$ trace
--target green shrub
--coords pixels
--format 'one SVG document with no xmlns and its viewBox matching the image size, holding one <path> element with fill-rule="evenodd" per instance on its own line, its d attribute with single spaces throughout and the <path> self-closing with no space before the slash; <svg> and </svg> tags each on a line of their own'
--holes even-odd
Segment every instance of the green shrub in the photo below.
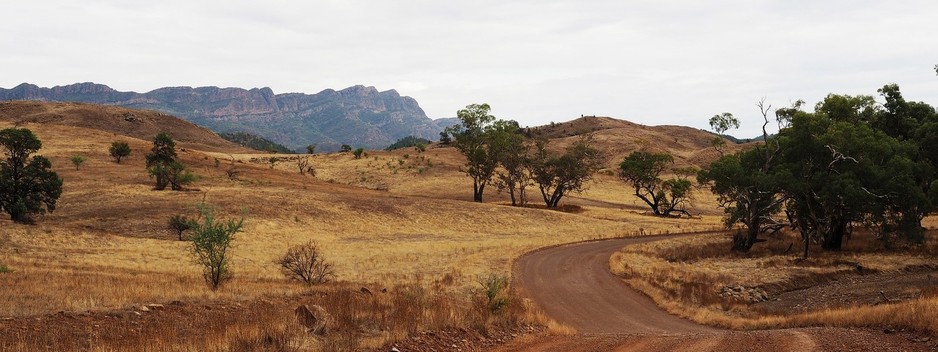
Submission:
<svg viewBox="0 0 938 352">
<path fill-rule="evenodd" d="M 77 155 L 70 157 L 71 162 L 75 167 L 77 171 L 80 167 L 86 160 L 83 156 Z"/>
<path fill-rule="evenodd" d="M 483 293 L 487 301 L 487 307 L 491 313 L 497 313 L 507 306 L 509 302 L 509 298 L 507 296 L 507 290 L 509 281 L 507 276 L 500 274 L 492 273 L 486 277 L 481 277 L 479 282 L 482 287 Z"/>
</svg>

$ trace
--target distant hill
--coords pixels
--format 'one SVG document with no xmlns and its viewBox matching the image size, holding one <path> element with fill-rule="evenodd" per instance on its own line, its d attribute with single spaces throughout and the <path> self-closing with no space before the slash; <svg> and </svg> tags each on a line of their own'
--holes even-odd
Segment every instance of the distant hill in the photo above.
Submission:
<svg viewBox="0 0 938 352">
<path fill-rule="evenodd" d="M 307 144 L 316 144 L 319 151 L 333 151 L 346 144 L 374 149 L 384 148 L 400 138 L 412 136 L 434 140 L 438 139 L 440 130 L 453 123 L 452 119 L 431 120 L 413 98 L 402 96 L 393 90 L 380 92 L 373 87 L 355 86 L 338 91 L 327 89 L 315 94 L 290 93 L 276 94 L 269 88 L 251 89 L 207 87 L 166 87 L 143 93 L 117 91 L 105 85 L 92 83 L 82 83 L 46 88 L 24 83 L 10 89 L 0 89 L 0 100 L 30 100 L 95 103 L 153 110 L 177 116 L 219 132 L 245 131 L 284 145 L 293 150 L 304 148 Z"/>
<path fill-rule="evenodd" d="M 555 148 L 562 148 L 583 135 L 591 134 L 597 147 L 608 154 L 607 167 L 614 169 L 632 151 L 643 149 L 659 152 L 670 152 L 675 158 L 675 163 L 679 166 L 688 166 L 703 167 L 719 157 L 719 153 L 711 145 L 714 133 L 690 127 L 666 125 L 658 126 L 648 126 L 608 117 L 587 116 L 561 123 L 554 123 L 547 125 L 522 129 L 523 132 L 532 137 L 541 137 L 551 139 Z M 727 143 L 727 152 L 731 153 L 747 147 L 748 144 Z"/>
<path fill-rule="evenodd" d="M 223 132 L 218 135 L 224 139 L 242 146 L 261 151 L 279 153 L 285 154 L 294 153 L 294 151 L 282 145 L 259 136 L 245 132 Z"/>
<path fill-rule="evenodd" d="M 206 151 L 229 152 L 250 152 L 249 150 L 223 139 L 212 131 L 181 119 L 159 112 L 83 103 L 38 102 L 36 101 L 13 101 L 9 102 L 0 102 L 0 120 L 27 127 L 31 124 L 54 124 L 94 129 L 150 141 L 160 132 L 168 132 L 176 142 L 185 147 L 193 147 Z"/>
</svg>

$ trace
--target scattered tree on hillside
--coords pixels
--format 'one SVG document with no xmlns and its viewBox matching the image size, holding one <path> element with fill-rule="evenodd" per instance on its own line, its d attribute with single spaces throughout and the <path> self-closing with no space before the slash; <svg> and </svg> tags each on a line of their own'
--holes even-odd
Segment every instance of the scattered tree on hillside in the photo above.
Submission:
<svg viewBox="0 0 938 352">
<path fill-rule="evenodd" d="M 315 167 L 310 165 L 309 164 L 309 158 L 299 158 L 295 160 L 300 175 L 310 174 L 311 176 L 315 176 Z"/>
<path fill-rule="evenodd" d="M 346 144 L 342 144 L 340 149 L 342 153 L 343 152 L 350 152 L 352 151 L 352 147 L 350 145 Z"/>
<path fill-rule="evenodd" d="M 735 118 L 730 112 L 724 112 L 724 113 L 716 115 L 710 118 L 709 123 L 711 127 L 717 134 L 711 141 L 712 146 L 719 152 L 721 156 L 724 155 L 726 142 L 723 136 L 730 128 L 739 128 L 740 124 L 739 120 Z"/>
<path fill-rule="evenodd" d="M 427 139 L 414 136 L 408 136 L 399 139 L 385 149 L 389 151 L 401 148 L 410 147 L 416 147 L 419 145 L 425 145 L 431 142 Z"/>
<path fill-rule="evenodd" d="M 646 203 L 655 215 L 662 216 L 668 216 L 675 212 L 690 215 L 686 209 L 690 195 L 692 183 L 687 178 L 687 172 L 680 172 L 678 178 L 664 180 L 660 177 L 662 173 L 669 169 L 673 163 L 673 157 L 668 153 L 653 153 L 645 151 L 633 151 L 619 164 L 619 177 L 630 184 L 634 189 L 634 195 Z"/>
<path fill-rule="evenodd" d="M 315 150 L 316 146 L 315 144 L 310 144 L 306 146 L 307 155 L 308 154 L 315 154 Z"/>
<path fill-rule="evenodd" d="M 182 215 L 175 215 L 170 218 L 168 223 L 168 227 L 177 234 L 178 240 L 182 241 L 184 232 L 192 228 L 194 224 L 194 220 Z"/>
<path fill-rule="evenodd" d="M 571 192 L 581 192 L 585 189 L 585 185 L 602 166 L 605 160 L 605 155 L 600 151 L 592 146 L 592 135 L 584 135 L 568 147 L 562 155 L 551 154 L 547 149 L 547 141 L 543 139 L 537 141 L 535 145 L 535 152 L 530 164 L 531 172 L 534 181 L 537 185 L 548 208 L 556 208 L 563 197 Z"/>
<path fill-rule="evenodd" d="M 154 137 L 153 146 L 150 153 L 146 156 L 146 166 L 151 176 L 155 177 L 156 181 L 155 189 L 160 190 L 165 189 L 169 182 L 170 165 L 176 162 L 177 155 L 175 151 L 175 143 L 169 135 L 163 132 Z"/>
<path fill-rule="evenodd" d="M 185 165 L 177 161 L 174 161 L 168 164 L 157 163 L 148 169 L 150 171 L 150 175 L 158 177 L 162 176 L 165 183 L 162 188 L 157 187 L 156 189 L 161 190 L 166 188 L 168 184 L 172 190 L 177 191 L 185 190 L 187 185 L 198 180 L 198 176 L 197 176 L 187 169 Z"/>
<path fill-rule="evenodd" d="M 79 155 L 75 155 L 70 158 L 70 160 L 75 167 L 76 170 L 79 170 L 80 166 L 86 161 L 85 157 Z"/>
<path fill-rule="evenodd" d="M 524 136 L 519 131 L 519 127 L 515 121 L 507 121 L 505 122 L 496 122 L 491 130 L 490 143 L 495 152 L 499 164 L 502 168 L 496 171 L 496 184 L 499 190 L 507 190 L 513 206 L 523 206 L 527 204 L 526 187 L 531 183 L 530 156 L 530 146 L 525 140 Z"/>
<path fill-rule="evenodd" d="M 110 155 L 114 158 L 117 163 L 121 162 L 122 158 L 129 156 L 131 153 L 131 149 L 128 143 L 124 142 L 113 142 L 109 150 Z"/>
<path fill-rule="evenodd" d="M 235 234 L 242 230 L 244 219 L 243 217 L 236 221 L 232 219 L 224 220 L 216 219 L 213 209 L 206 204 L 199 205 L 200 219 L 192 222 L 192 234 L 190 238 L 192 245 L 191 250 L 197 262 L 203 269 L 203 276 L 213 291 L 217 290 L 220 285 L 231 278 L 230 259 L 228 252 L 235 238 Z"/>
<path fill-rule="evenodd" d="M 55 210 L 57 201 L 61 194 L 63 181 L 51 169 L 50 161 L 42 156 L 29 156 L 41 149 L 41 142 L 29 129 L 21 128 L 0 129 L 0 144 L 4 151 L 5 159 L 0 160 L 0 209 L 10 215 L 12 221 L 19 223 L 32 223 L 32 214 L 43 214 Z"/>
<path fill-rule="evenodd" d="M 353 153 L 354 158 L 356 159 L 360 159 L 365 153 L 365 149 L 360 147 L 356 149 L 355 150 Z"/>
<path fill-rule="evenodd" d="M 446 128 L 446 133 L 453 136 L 453 144 L 467 159 L 465 172 L 473 179 L 473 199 L 477 202 L 482 202 L 485 188 L 491 180 L 495 172 L 498 162 L 496 154 L 489 142 L 492 125 L 496 122 L 496 118 L 489 113 L 491 109 L 488 104 L 472 104 L 463 109 L 458 111 L 457 115 L 461 124 Z"/>
<path fill-rule="evenodd" d="M 450 135 L 447 130 L 445 130 L 440 132 L 440 136 L 439 140 L 440 144 L 444 145 L 448 145 L 452 143 L 452 139 Z"/>
<path fill-rule="evenodd" d="M 289 278 L 302 282 L 307 285 L 322 283 L 335 279 L 335 274 L 331 264 L 324 259 L 322 253 L 317 244 L 313 240 L 306 243 L 290 247 L 284 255 L 278 259 L 275 263 L 279 265 L 283 273 Z"/>
</svg>

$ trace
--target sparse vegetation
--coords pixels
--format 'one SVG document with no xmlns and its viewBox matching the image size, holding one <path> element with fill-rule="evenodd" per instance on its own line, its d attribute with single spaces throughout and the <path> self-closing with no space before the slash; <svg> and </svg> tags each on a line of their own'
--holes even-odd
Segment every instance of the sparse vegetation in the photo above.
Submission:
<svg viewBox="0 0 938 352">
<path fill-rule="evenodd" d="M 194 225 L 194 220 L 182 215 L 173 215 L 168 222 L 168 227 L 177 234 L 178 240 L 182 241 L 184 232 L 191 229 Z"/>
<path fill-rule="evenodd" d="M 131 153 L 131 149 L 128 143 L 124 142 L 113 142 L 109 149 L 109 155 L 114 158 L 116 163 L 121 163 L 122 159 L 130 155 Z"/>
<path fill-rule="evenodd" d="M 350 145 L 346 144 L 342 144 L 340 148 L 340 151 L 344 153 L 353 151 L 352 150 L 352 148 Z"/>
<path fill-rule="evenodd" d="M 319 284 L 327 282 L 335 279 L 335 273 L 332 267 L 332 264 L 326 261 L 317 243 L 312 240 L 307 243 L 290 247 L 285 254 L 275 262 L 279 265 L 284 275 L 291 279 L 299 281 L 307 285 Z"/>
<path fill-rule="evenodd" d="M 86 161 L 86 158 L 80 155 L 75 155 L 70 158 L 71 163 L 72 163 L 76 170 L 79 170 L 81 165 Z"/>
<path fill-rule="evenodd" d="M 315 154 L 316 146 L 315 144 L 310 144 L 306 146 L 306 148 L 307 154 L 311 154 L 309 155 Z"/>
<path fill-rule="evenodd" d="M 633 287 L 648 295 L 660 306 L 671 313 L 705 324 L 737 329 L 756 329 L 813 326 L 871 326 L 879 324 L 884 326 L 905 327 L 922 331 L 938 332 L 938 327 L 929 316 L 938 302 L 933 290 L 935 283 L 916 283 L 914 287 L 880 288 L 874 294 L 858 292 L 844 292 L 837 294 L 838 299 L 858 295 L 851 301 L 795 301 L 787 304 L 809 306 L 803 309 L 782 314 L 765 311 L 764 306 L 787 292 L 800 290 L 815 286 L 851 282 L 851 278 L 880 273 L 887 275 L 904 275 L 913 273 L 933 257 L 936 247 L 919 248 L 903 253 L 882 250 L 871 231 L 856 235 L 845 253 L 824 252 L 807 261 L 795 260 L 789 250 L 793 243 L 799 241 L 799 233 L 790 233 L 771 237 L 764 244 L 754 248 L 745 256 L 725 250 L 726 235 L 696 235 L 627 247 L 610 258 L 610 268 Z M 879 292 L 893 292 L 913 290 L 915 298 L 902 302 L 892 302 Z M 855 305 L 872 299 L 878 303 L 866 306 Z M 787 296 L 783 300 L 798 299 Z M 889 316 L 901 312 L 902 316 Z"/>
<path fill-rule="evenodd" d="M 231 279 L 231 273 L 229 251 L 235 238 L 235 234 L 242 230 L 244 219 L 235 220 L 231 219 L 225 220 L 216 219 L 214 211 L 211 207 L 203 203 L 199 207 L 200 219 L 193 222 L 191 228 L 193 233 L 190 238 L 192 244 L 191 249 L 196 258 L 196 262 L 202 267 L 205 280 L 213 290 L 217 290 L 223 283 Z"/>
<path fill-rule="evenodd" d="M 500 313 L 510 302 L 507 296 L 508 286 L 509 281 L 507 276 L 494 273 L 492 273 L 487 276 L 480 278 L 478 283 L 481 285 L 483 293 L 486 299 L 486 305 L 488 310 L 492 313 Z"/>
<path fill-rule="evenodd" d="M 51 162 L 43 156 L 30 156 L 42 147 L 42 143 L 31 130 L 23 128 L 8 128 L 0 131 L 0 145 L 4 150 L 5 159 L 0 160 L 0 209 L 10 215 L 12 221 L 19 223 L 33 223 L 33 214 L 41 214 L 54 211 L 58 200 L 61 195 L 63 182 L 55 172 L 51 171 Z"/>
<path fill-rule="evenodd" d="M 355 151 L 353 153 L 353 155 L 355 159 L 360 159 L 364 154 L 365 156 L 365 152 L 364 148 L 360 148 L 362 147 L 355 149 Z"/>
</svg>

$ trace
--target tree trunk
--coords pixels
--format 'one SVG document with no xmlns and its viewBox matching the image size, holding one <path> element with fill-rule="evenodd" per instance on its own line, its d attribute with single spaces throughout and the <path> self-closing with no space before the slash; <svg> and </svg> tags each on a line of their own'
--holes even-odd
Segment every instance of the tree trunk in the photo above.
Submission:
<svg viewBox="0 0 938 352">
<path fill-rule="evenodd" d="M 822 249 L 829 251 L 838 251 L 842 249 L 843 238 L 846 232 L 847 222 L 845 221 L 837 221 L 832 227 L 830 232 L 826 234 L 822 243 Z"/>
<path fill-rule="evenodd" d="M 477 181 L 474 180 L 474 196 L 473 200 L 476 202 L 483 202 L 482 198 L 485 185 L 485 183 L 481 183 L 481 184 Z"/>
<path fill-rule="evenodd" d="M 760 225 L 758 224 L 747 225 L 747 231 L 744 235 L 742 232 L 738 232 L 734 235 L 733 242 L 732 250 L 742 252 L 748 252 L 757 241 L 760 230 Z"/>
<path fill-rule="evenodd" d="M 516 195 L 516 190 L 515 186 L 513 182 L 509 182 L 508 189 L 509 194 L 511 201 L 511 205 L 513 206 L 517 206 Z"/>
</svg>

